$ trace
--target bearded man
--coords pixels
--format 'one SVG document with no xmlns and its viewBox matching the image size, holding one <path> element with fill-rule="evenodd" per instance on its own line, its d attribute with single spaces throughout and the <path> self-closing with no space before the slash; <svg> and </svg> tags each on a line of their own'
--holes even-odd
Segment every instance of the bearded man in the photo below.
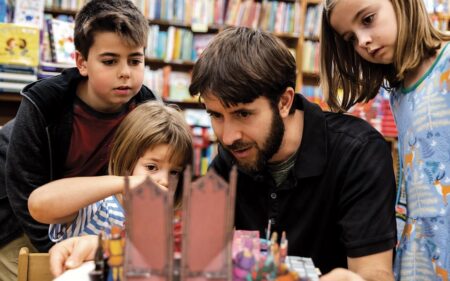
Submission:
<svg viewBox="0 0 450 281">
<path fill-rule="evenodd" d="M 394 209 L 395 199 L 395 182 L 390 149 L 383 137 L 365 121 L 349 115 L 322 111 L 320 107 L 308 101 L 301 95 L 295 93 L 296 69 L 295 60 L 286 46 L 272 34 L 242 27 L 227 29 L 218 34 L 203 52 L 194 66 L 190 91 L 192 96 L 199 95 L 211 119 L 212 127 L 219 143 L 218 153 L 210 167 L 227 179 L 232 165 L 238 165 L 238 178 L 236 196 L 235 229 L 258 230 L 263 236 L 269 224 L 272 231 L 286 232 L 289 243 L 288 255 L 312 257 L 315 264 L 324 274 L 337 267 L 347 268 L 369 279 L 393 280 L 392 269 L 392 253 L 396 243 L 396 230 Z M 343 270 L 346 279 L 351 275 L 348 270 Z"/>
</svg>

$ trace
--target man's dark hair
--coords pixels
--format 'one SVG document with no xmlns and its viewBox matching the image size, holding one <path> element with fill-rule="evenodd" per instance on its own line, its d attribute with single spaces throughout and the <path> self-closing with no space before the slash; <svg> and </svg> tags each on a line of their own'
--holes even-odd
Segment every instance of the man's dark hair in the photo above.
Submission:
<svg viewBox="0 0 450 281">
<path fill-rule="evenodd" d="M 240 27 L 226 29 L 218 34 L 201 54 L 193 69 L 191 84 L 189 90 L 192 97 L 198 94 L 202 96 L 212 94 L 218 98 L 226 106 L 235 105 L 239 103 L 249 103 L 261 96 L 267 97 L 272 105 L 277 104 L 281 95 L 288 86 L 295 89 L 296 71 L 295 59 L 283 42 L 273 35 L 263 31 Z"/>
<path fill-rule="evenodd" d="M 128 0 L 91 0 L 84 5 L 81 10 L 77 13 L 75 21 L 74 40 L 76 48 L 86 60 L 88 57 L 89 50 L 94 43 L 95 36 L 97 32 L 113 32 L 125 41 L 128 45 L 133 47 L 138 46 L 146 47 L 148 32 L 148 23 L 144 16 L 132 2 Z"/>
</svg>

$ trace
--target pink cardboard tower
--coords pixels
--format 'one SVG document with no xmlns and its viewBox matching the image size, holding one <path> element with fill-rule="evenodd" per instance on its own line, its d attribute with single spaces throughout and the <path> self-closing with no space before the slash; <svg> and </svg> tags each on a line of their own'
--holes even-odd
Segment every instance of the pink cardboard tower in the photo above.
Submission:
<svg viewBox="0 0 450 281">
<path fill-rule="evenodd" d="M 187 167 L 184 176 L 182 210 L 182 251 L 180 268 L 174 268 L 174 257 L 173 252 L 174 238 L 173 234 L 174 208 L 174 196 L 176 187 L 178 183 L 174 176 L 169 181 L 169 190 L 164 190 L 148 178 L 139 186 L 130 191 L 127 180 L 125 197 L 126 223 L 125 261 L 124 268 L 125 280 L 140 281 L 161 281 L 165 280 L 202 281 L 212 280 L 217 281 L 232 281 L 232 247 L 237 169 L 233 168 L 230 174 L 230 184 L 226 182 L 212 170 L 208 171 L 206 175 L 191 183 L 191 167 Z"/>
<path fill-rule="evenodd" d="M 125 279 L 136 281 L 162 281 L 164 280 L 171 281 L 173 277 L 173 194 L 177 181 L 171 178 L 169 186 L 169 191 L 163 189 L 156 184 L 148 177 L 141 185 L 131 190 L 127 186 L 126 190 L 125 207 L 127 220 L 126 225 L 125 262 Z"/>
<path fill-rule="evenodd" d="M 232 279 L 232 259 L 231 255 L 233 234 L 235 200 L 237 171 L 234 166 L 230 174 L 230 183 L 226 182 L 211 169 L 207 173 L 206 175 L 193 182 L 185 180 L 184 184 L 183 195 L 183 231 L 182 248 L 181 271 L 181 280 L 186 281 L 204 281 L 208 280 L 223 281 Z M 186 169 L 185 179 L 190 179 L 190 169 Z"/>
</svg>

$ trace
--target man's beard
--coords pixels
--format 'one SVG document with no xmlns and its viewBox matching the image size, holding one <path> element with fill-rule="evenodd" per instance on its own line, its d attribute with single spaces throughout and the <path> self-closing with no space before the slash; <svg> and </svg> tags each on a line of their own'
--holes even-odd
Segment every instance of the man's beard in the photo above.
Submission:
<svg viewBox="0 0 450 281">
<path fill-rule="evenodd" d="M 253 173 L 262 171 L 266 165 L 268 161 L 279 149 L 281 145 L 284 134 L 285 129 L 283 121 L 277 110 L 272 107 L 272 121 L 270 127 L 269 133 L 263 144 L 263 148 L 259 148 L 256 142 L 251 142 L 247 143 L 240 140 L 236 141 L 232 144 L 228 146 L 223 145 L 228 151 L 247 149 L 253 147 L 257 148 L 257 153 L 256 158 L 253 162 L 249 163 L 242 162 L 235 158 L 231 152 L 231 154 L 237 163 L 239 168 L 245 172 L 249 173 Z"/>
</svg>

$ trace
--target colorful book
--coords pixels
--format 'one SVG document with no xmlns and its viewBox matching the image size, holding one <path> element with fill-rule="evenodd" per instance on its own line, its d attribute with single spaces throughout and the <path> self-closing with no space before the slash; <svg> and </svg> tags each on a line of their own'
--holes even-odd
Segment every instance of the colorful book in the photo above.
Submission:
<svg viewBox="0 0 450 281">
<path fill-rule="evenodd" d="M 35 27 L 42 29 L 43 25 L 44 9 L 44 0 L 15 0 L 14 23 L 24 25 Z"/>
<path fill-rule="evenodd" d="M 174 101 L 184 101 L 192 99 L 189 93 L 189 87 L 191 78 L 189 72 L 173 71 L 170 74 L 170 79 L 169 83 L 170 85 L 169 96 L 169 100 Z"/>
<path fill-rule="evenodd" d="M 13 64 L 29 66 L 37 66 L 39 61 L 39 28 L 24 26 L 8 23 L 0 23 L 0 64 Z"/>
<path fill-rule="evenodd" d="M 52 52 L 53 61 L 59 63 L 63 63 L 75 65 L 75 56 L 74 33 L 74 23 L 57 19 L 50 19 L 47 21 L 47 25 L 50 36 L 50 44 Z"/>
</svg>

